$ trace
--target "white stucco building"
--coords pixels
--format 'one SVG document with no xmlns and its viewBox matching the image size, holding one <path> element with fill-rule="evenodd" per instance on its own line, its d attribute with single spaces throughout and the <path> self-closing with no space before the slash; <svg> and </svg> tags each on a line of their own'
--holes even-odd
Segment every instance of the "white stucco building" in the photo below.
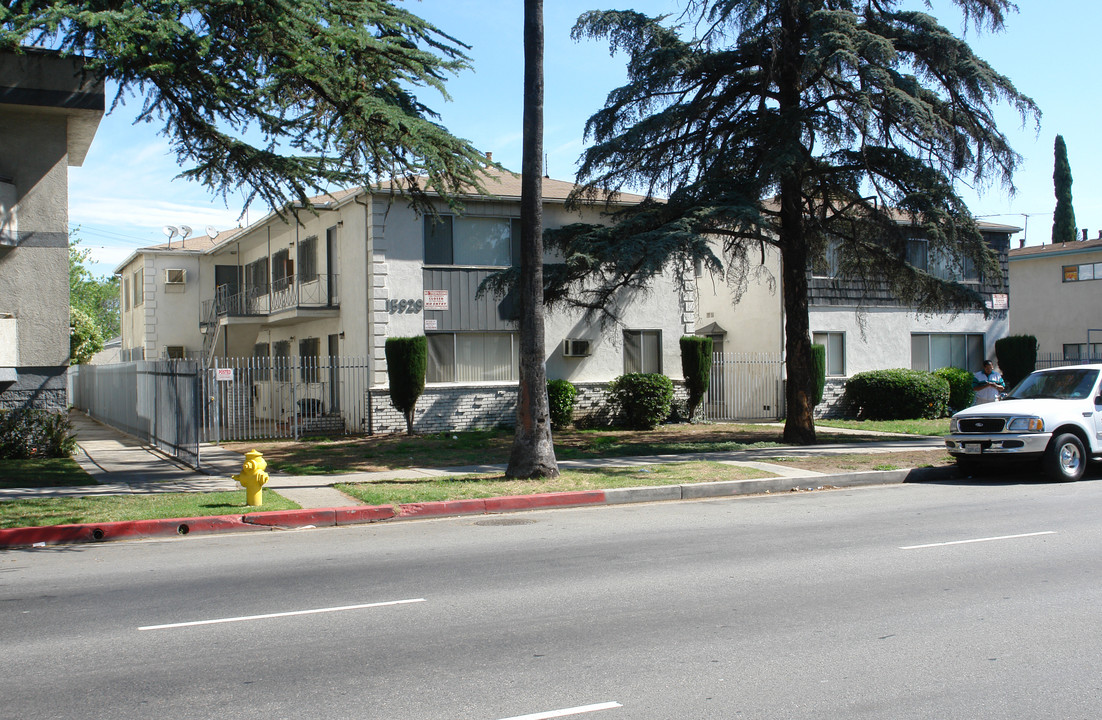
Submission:
<svg viewBox="0 0 1102 720">
<path fill-rule="evenodd" d="M 514 298 L 477 297 L 478 285 L 490 274 L 519 262 L 519 175 L 505 174 L 486 184 L 492 196 L 463 197 L 464 211 L 456 214 L 441 200 L 436 205 L 438 218 L 419 215 L 386 189 L 341 191 L 316 200 L 316 213 L 271 214 L 246 228 L 139 250 L 115 270 L 120 277 L 123 360 L 186 356 L 215 367 L 242 356 L 279 364 L 281 358 L 305 358 L 320 370 L 303 374 L 323 383 L 329 358 L 363 358 L 368 370 L 368 417 L 344 418 L 372 432 L 404 430 L 404 424 L 387 398 L 386 338 L 426 335 L 429 349 L 427 387 L 418 406 L 418 430 L 444 430 L 508 424 L 514 420 L 518 354 Z M 681 379 L 679 337 L 693 332 L 695 301 L 691 288 L 670 277 L 660 279 L 646 296 L 621 297 L 623 326 L 599 327 L 583 322 L 580 312 L 555 310 L 546 317 L 546 362 L 548 379 L 565 378 L 580 387 L 579 415 L 599 409 L 604 384 L 627 371 L 660 372 Z M 574 185 L 544 178 L 544 227 L 602 220 L 599 207 L 568 213 L 563 203 Z M 278 417 L 293 413 L 303 399 L 280 396 L 269 377 L 244 392 L 250 413 Z M 334 411 L 338 402 L 331 389 L 309 392 L 323 414 Z M 642 198 L 624 195 L 616 203 L 634 203 Z"/>
</svg>

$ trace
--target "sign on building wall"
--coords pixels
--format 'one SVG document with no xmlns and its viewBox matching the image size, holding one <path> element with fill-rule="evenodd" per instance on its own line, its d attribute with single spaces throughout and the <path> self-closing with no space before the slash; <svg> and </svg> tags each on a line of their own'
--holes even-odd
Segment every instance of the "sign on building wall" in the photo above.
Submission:
<svg viewBox="0 0 1102 720">
<path fill-rule="evenodd" d="M 438 324 L 436 319 L 425 319 L 424 324 L 424 330 L 438 330 Z"/>
<path fill-rule="evenodd" d="M 234 368 L 216 368 L 216 380 L 219 382 L 233 382 L 234 378 Z"/>
<path fill-rule="evenodd" d="M 449 310 L 449 296 L 447 290 L 424 290 L 424 310 Z"/>
</svg>

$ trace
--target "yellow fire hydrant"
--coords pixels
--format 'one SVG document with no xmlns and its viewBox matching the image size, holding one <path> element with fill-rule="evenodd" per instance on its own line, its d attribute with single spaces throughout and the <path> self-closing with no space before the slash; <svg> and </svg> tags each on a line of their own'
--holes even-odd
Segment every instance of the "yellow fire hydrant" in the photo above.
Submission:
<svg viewBox="0 0 1102 720">
<path fill-rule="evenodd" d="M 267 464 L 260 452 L 253 450 L 245 454 L 246 460 L 241 473 L 231 477 L 246 489 L 247 506 L 262 506 L 262 487 L 269 481 L 269 476 L 265 471 Z"/>
</svg>

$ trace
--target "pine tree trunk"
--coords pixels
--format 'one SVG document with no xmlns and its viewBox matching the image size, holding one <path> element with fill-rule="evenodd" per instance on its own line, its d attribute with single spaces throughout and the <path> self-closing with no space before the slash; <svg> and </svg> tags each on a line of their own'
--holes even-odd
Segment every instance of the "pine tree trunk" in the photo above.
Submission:
<svg viewBox="0 0 1102 720">
<path fill-rule="evenodd" d="M 780 183 L 781 221 L 782 283 L 785 313 L 786 389 L 786 420 L 783 435 L 785 442 L 804 445 L 815 443 L 814 416 L 814 368 L 809 331 L 807 270 L 808 266 L 808 244 L 804 234 L 804 209 L 802 201 L 806 150 L 802 145 L 801 108 L 801 54 L 798 40 L 801 15 L 798 1 L 787 0 L 782 13 L 782 31 L 778 53 L 780 60 L 778 72 L 779 108 L 787 139 L 791 166 L 782 174 Z"/>
<path fill-rule="evenodd" d="M 544 354 L 544 337 L 542 211 L 543 86 L 543 0 L 525 0 L 524 29 L 525 56 L 522 176 L 520 293 L 521 299 L 518 401 L 516 431 L 506 476 L 512 478 L 556 477 L 559 473 L 552 440 Z"/>
</svg>

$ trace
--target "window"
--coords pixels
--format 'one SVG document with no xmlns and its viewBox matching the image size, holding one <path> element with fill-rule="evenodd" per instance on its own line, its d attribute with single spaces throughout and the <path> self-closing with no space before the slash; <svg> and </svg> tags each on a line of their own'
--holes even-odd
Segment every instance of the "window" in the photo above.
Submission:
<svg viewBox="0 0 1102 720">
<path fill-rule="evenodd" d="M 845 334 L 841 332 L 815 332 L 813 336 L 813 343 L 826 346 L 826 376 L 845 376 Z"/>
<path fill-rule="evenodd" d="M 1063 344 L 1063 359 L 1068 360 L 1097 360 L 1102 359 L 1102 343 L 1074 343 L 1072 344 Z"/>
<path fill-rule="evenodd" d="M 841 251 L 840 247 L 842 242 L 838 237 L 828 237 L 823 257 L 815 259 L 812 264 L 812 273 L 813 277 L 825 278 L 835 278 L 840 275 Z"/>
<path fill-rule="evenodd" d="M 165 269 L 165 283 L 173 285 L 181 285 L 186 283 L 186 269 Z"/>
<path fill-rule="evenodd" d="M 290 258 L 290 254 L 288 249 L 283 249 L 275 253 L 272 258 L 272 285 L 274 290 L 278 291 L 287 289 L 293 278 L 293 262 Z"/>
<path fill-rule="evenodd" d="M 317 280 L 318 271 L 317 258 L 317 236 L 311 236 L 300 242 L 298 248 L 298 262 L 300 278 L 300 282 L 311 282 Z"/>
<path fill-rule="evenodd" d="M 1097 279 L 1102 280 L 1102 263 L 1088 263 L 1076 265 L 1063 266 L 1063 282 L 1071 282 L 1092 280 Z"/>
<path fill-rule="evenodd" d="M 268 292 L 268 281 L 269 259 L 265 257 L 248 264 L 245 269 L 245 275 L 246 287 L 250 296 L 254 297 Z"/>
<path fill-rule="evenodd" d="M 165 358 L 168 359 L 185 359 L 186 355 L 186 349 L 182 346 L 167 346 L 164 348 Z"/>
<path fill-rule="evenodd" d="M 307 338 L 299 341 L 299 353 L 301 365 L 300 377 L 304 382 L 311 383 L 319 382 L 320 344 L 320 338 Z"/>
<path fill-rule="evenodd" d="M 661 332 L 657 330 L 624 330 L 623 334 L 624 346 L 624 373 L 662 373 L 661 354 Z"/>
<path fill-rule="evenodd" d="M 144 269 L 139 269 L 133 273 L 133 305 L 135 308 L 141 306 L 144 301 Z"/>
<path fill-rule="evenodd" d="M 486 266 L 501 267 L 519 263 L 519 251 L 520 233 L 519 219 L 445 216 L 434 219 L 426 215 L 424 222 L 425 265 Z"/>
<path fill-rule="evenodd" d="M 927 240 L 920 238 L 909 238 L 907 242 L 906 259 L 909 264 L 940 279 L 961 282 L 978 282 L 979 278 L 974 263 L 971 258 L 966 257 L 955 259 L 942 252 L 930 252 Z"/>
<path fill-rule="evenodd" d="M 273 366 L 274 370 L 273 375 L 275 380 L 281 382 L 289 382 L 291 378 L 290 365 L 290 345 L 289 341 L 277 341 L 272 344 Z"/>
<path fill-rule="evenodd" d="M 268 380 L 270 377 L 270 368 L 271 364 L 270 357 L 270 345 L 267 343 L 256 343 L 254 347 L 253 355 L 254 359 L 254 379 L 259 380 Z"/>
<path fill-rule="evenodd" d="M 125 311 L 129 311 L 131 307 L 130 280 L 128 277 L 123 279 L 122 284 L 122 292 L 124 308 Z"/>
<path fill-rule="evenodd" d="M 958 367 L 972 372 L 980 368 L 985 358 L 984 347 L 984 338 L 983 334 L 917 333 L 912 335 L 912 369 L 931 371 L 946 367 Z"/>
<path fill-rule="evenodd" d="M 516 382 L 519 377 L 519 343 L 515 333 L 429 333 L 427 337 L 428 351 L 427 382 Z"/>
</svg>

